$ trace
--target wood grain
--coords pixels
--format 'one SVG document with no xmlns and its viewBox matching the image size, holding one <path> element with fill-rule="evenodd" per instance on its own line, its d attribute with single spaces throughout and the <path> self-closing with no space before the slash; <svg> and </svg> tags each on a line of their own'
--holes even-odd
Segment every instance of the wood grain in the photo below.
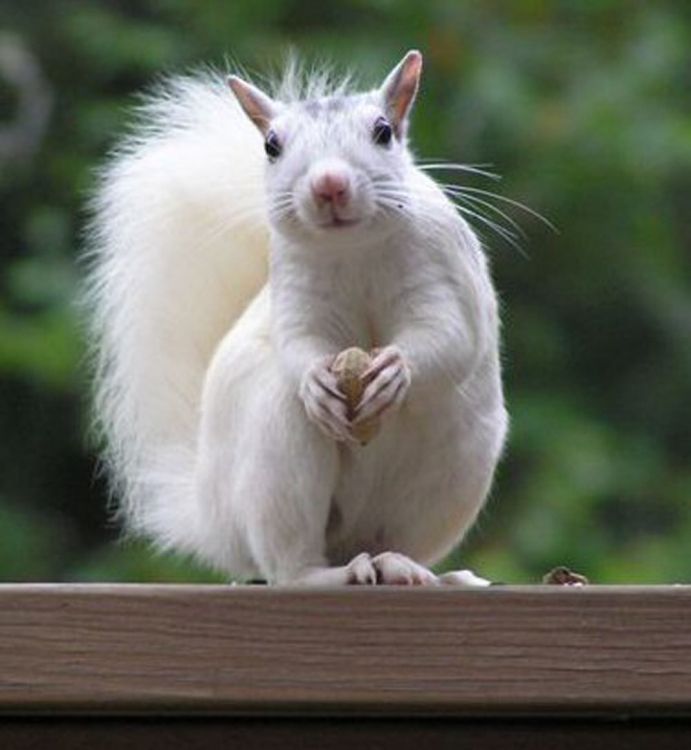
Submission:
<svg viewBox="0 0 691 750">
<path fill-rule="evenodd" d="M 371 588 L 315 590 L 254 587 L 113 585 L 0 585 L 0 711 L 13 712 L 173 712 L 233 715 L 323 715 L 548 716 L 606 716 L 691 715 L 691 587 L 619 588 L 498 587 L 482 590 Z"/>
</svg>

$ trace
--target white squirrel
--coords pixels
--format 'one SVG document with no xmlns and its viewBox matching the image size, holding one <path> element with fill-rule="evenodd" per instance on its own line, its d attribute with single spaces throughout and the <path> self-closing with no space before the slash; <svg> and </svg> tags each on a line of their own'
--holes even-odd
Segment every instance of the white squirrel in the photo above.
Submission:
<svg viewBox="0 0 691 750">
<path fill-rule="evenodd" d="M 429 569 L 458 543 L 484 504 L 508 429 L 500 375 L 498 305 L 484 255 L 476 236 L 435 182 L 416 166 L 407 145 L 408 117 L 418 89 L 423 57 L 411 50 L 376 90 L 358 94 L 320 74 L 301 77 L 291 68 L 272 97 L 241 78 L 210 75 L 169 80 L 141 111 L 139 125 L 105 170 L 94 204 L 89 295 L 96 355 L 96 417 L 107 439 L 107 463 L 128 529 L 153 539 L 160 548 L 185 552 L 237 579 L 263 578 L 277 584 L 484 583 L 467 570 L 436 577 Z M 364 395 L 351 422 L 331 367 L 337 353 L 353 345 L 374 353 Z M 364 448 L 353 437 L 353 423 L 379 417 L 382 431 Z"/>
</svg>

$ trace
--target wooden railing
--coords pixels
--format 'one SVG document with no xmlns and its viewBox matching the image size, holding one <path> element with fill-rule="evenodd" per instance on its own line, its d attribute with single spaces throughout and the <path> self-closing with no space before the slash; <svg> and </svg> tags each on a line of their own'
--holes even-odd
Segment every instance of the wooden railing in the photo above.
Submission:
<svg viewBox="0 0 691 750">
<path fill-rule="evenodd" d="M 119 585 L 4 585 L 0 593 L 0 747 L 167 747 L 218 747 L 381 748 L 461 747 L 544 748 L 581 738 L 562 747 L 650 748 L 691 746 L 691 641 L 691 587 L 494 587 L 484 590 L 375 588 L 321 589 L 281 589 L 257 587 Z M 85 743 L 69 745 L 69 737 Z"/>
</svg>

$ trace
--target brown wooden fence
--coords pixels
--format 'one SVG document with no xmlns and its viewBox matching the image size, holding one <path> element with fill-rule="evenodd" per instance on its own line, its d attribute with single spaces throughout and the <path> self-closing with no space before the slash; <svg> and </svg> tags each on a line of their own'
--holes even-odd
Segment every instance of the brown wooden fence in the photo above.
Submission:
<svg viewBox="0 0 691 750">
<path fill-rule="evenodd" d="M 474 748 L 691 748 L 691 653 L 691 587 L 496 587 L 481 590 L 411 589 L 388 587 L 308 590 L 257 587 L 118 585 L 4 585 L 0 593 L 0 748 L 179 748 L 186 747 L 291 748 Z"/>
</svg>

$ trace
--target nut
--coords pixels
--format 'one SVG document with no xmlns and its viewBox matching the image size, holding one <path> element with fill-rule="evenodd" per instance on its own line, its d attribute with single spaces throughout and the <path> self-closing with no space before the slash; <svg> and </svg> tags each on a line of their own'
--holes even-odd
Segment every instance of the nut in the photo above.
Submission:
<svg viewBox="0 0 691 750">
<path fill-rule="evenodd" d="M 550 585 L 582 586 L 590 583 L 586 577 L 571 570 L 565 566 L 558 566 L 547 573 L 543 578 L 543 583 Z"/>
<path fill-rule="evenodd" d="M 353 419 L 364 392 L 367 384 L 363 380 L 361 376 L 371 364 L 372 358 L 368 353 L 357 347 L 351 347 L 339 353 L 330 368 L 338 378 L 338 388 L 346 396 L 347 414 L 349 420 Z M 378 418 L 374 417 L 353 426 L 353 436 L 363 445 L 367 444 L 379 431 L 380 423 Z"/>
</svg>

